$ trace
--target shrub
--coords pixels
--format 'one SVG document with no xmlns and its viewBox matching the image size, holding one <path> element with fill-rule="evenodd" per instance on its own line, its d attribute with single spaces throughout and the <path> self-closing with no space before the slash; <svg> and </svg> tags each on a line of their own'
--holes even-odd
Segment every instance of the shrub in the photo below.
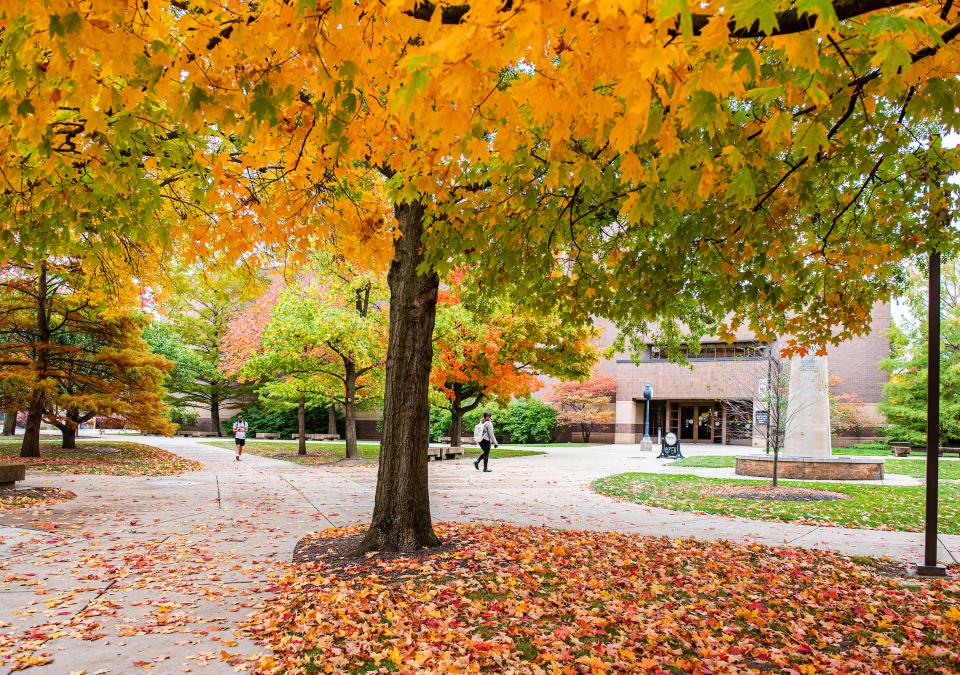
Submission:
<svg viewBox="0 0 960 675">
<path fill-rule="evenodd" d="M 547 404 L 531 396 L 513 400 L 504 413 L 499 426 L 510 438 L 512 442 L 520 443 L 537 442 L 545 443 L 550 442 L 556 425 L 557 411 Z"/>
<path fill-rule="evenodd" d="M 251 433 L 279 433 L 283 439 L 298 432 L 297 406 L 288 407 L 260 401 L 247 406 L 240 411 L 248 425 Z M 306 433 L 326 433 L 328 428 L 328 408 L 324 406 L 308 406 L 305 411 Z M 235 415 L 226 420 L 221 420 L 221 427 L 224 434 L 229 436 L 232 432 L 232 426 L 236 419 Z M 342 417 L 338 412 L 337 418 L 338 434 L 342 426 Z"/>
</svg>

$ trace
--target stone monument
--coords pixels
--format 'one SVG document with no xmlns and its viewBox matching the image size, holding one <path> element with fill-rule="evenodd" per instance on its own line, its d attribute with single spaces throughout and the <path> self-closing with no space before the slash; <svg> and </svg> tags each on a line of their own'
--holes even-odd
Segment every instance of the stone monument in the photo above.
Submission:
<svg viewBox="0 0 960 675">
<path fill-rule="evenodd" d="M 884 475 L 884 459 L 871 457 L 832 456 L 827 356 L 807 356 L 790 360 L 789 385 L 784 446 L 778 457 L 777 475 L 781 478 L 827 480 L 882 480 Z M 737 456 L 735 471 L 738 475 L 768 477 L 773 475 L 773 454 Z"/>
<path fill-rule="evenodd" d="M 786 432 L 784 441 L 783 454 L 788 456 L 829 457 L 832 453 L 830 417 L 828 365 L 826 356 L 806 356 L 790 360 L 788 399 L 786 418 Z"/>
</svg>

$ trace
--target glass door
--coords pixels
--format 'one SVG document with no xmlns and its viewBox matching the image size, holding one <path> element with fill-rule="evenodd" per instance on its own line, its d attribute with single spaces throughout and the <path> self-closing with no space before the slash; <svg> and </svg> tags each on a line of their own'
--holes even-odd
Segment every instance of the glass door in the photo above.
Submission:
<svg viewBox="0 0 960 675">
<path fill-rule="evenodd" d="M 680 417 L 679 436 L 681 440 L 695 440 L 697 410 L 697 406 L 680 406 Z"/>
<path fill-rule="evenodd" d="M 697 440 L 701 442 L 711 442 L 713 433 L 713 414 L 712 405 L 707 406 L 698 406 L 697 411 Z"/>
</svg>

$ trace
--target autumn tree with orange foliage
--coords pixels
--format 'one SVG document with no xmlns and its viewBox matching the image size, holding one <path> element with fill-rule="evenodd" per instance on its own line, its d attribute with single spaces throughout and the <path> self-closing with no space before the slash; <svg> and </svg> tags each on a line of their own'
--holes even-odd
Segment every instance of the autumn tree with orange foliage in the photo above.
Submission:
<svg viewBox="0 0 960 675">
<path fill-rule="evenodd" d="M 616 382 L 613 377 L 594 373 L 589 379 L 582 381 L 565 381 L 554 385 L 546 398 L 559 410 L 558 421 L 579 429 L 584 442 L 589 442 L 591 433 L 599 425 L 611 422 L 615 415 L 610 406 L 616 393 Z"/>
<path fill-rule="evenodd" d="M 143 323 L 133 312 L 137 298 L 128 282 L 113 284 L 103 266 L 78 259 L 42 261 L 36 265 L 9 264 L 0 269 L 0 385 L 6 405 L 26 411 L 27 419 L 21 450 L 22 457 L 40 457 L 40 425 L 45 420 L 61 429 L 64 448 L 73 448 L 78 427 L 98 414 L 120 418 L 146 432 L 172 433 L 172 427 L 164 415 L 162 381 L 171 363 L 152 353 L 141 337 Z"/>
<path fill-rule="evenodd" d="M 491 296 L 465 298 L 465 277 L 460 271 L 451 276 L 451 284 L 440 291 L 434 346 L 434 361 L 429 381 L 443 396 L 445 402 L 439 406 L 451 411 L 451 445 L 461 446 L 463 416 L 490 398 L 504 400 L 528 395 L 542 387 L 541 374 L 572 379 L 586 375 L 598 358 L 598 349 L 590 342 L 597 335 L 590 324 L 568 322 L 556 317 L 540 317 L 507 298 Z"/>
<path fill-rule="evenodd" d="M 485 257 L 484 281 L 546 314 L 607 317 L 627 331 L 696 321 L 721 335 L 747 325 L 763 340 L 785 335 L 788 352 L 838 341 L 868 329 L 871 306 L 899 284 L 895 263 L 932 248 L 953 249 L 956 235 L 927 228 L 916 189 L 924 164 L 956 171 L 958 153 L 941 148 L 933 132 L 960 127 L 960 84 L 954 74 L 960 51 L 960 5 L 944 1 L 864 0 L 681 3 L 665 0 L 634 4 L 603 0 L 446 4 L 415 0 L 386 3 L 253 3 L 225 0 L 160 3 L 107 2 L 58 7 L 31 0 L 4 8 L 0 121 L 7 148 L 2 174 L 16 187 L 39 175 L 122 164 L 139 187 L 147 175 L 158 175 L 156 201 L 183 213 L 181 221 L 122 219 L 114 224 L 134 237 L 185 240 L 193 256 L 218 248 L 253 261 L 277 244 L 311 247 L 332 228 L 341 230 L 343 246 L 392 259 L 389 346 L 384 433 L 374 514 L 362 549 L 412 550 L 437 543 L 430 516 L 425 453 L 431 349 L 440 278 L 472 251 Z M 357 208 L 350 185 L 358 172 L 382 176 L 393 207 L 392 220 Z M 78 217 L 54 233 L 42 228 L 13 235 L 24 203 L 0 205 L 8 239 L 41 243 L 72 236 Z M 157 144 L 198 137 L 188 151 L 157 152 Z M 396 234 L 385 254 L 379 243 L 384 230 Z M 138 144 L 131 141 L 141 129 L 152 132 Z"/>
</svg>

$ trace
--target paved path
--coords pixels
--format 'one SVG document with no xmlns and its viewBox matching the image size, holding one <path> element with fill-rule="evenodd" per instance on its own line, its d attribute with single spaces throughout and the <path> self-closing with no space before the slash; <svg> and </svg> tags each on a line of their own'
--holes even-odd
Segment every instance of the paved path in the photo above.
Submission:
<svg viewBox="0 0 960 675">
<path fill-rule="evenodd" d="M 0 513 L 0 656 L 12 643 L 34 645 L 38 673 L 105 672 L 230 672 L 247 669 L 243 658 L 256 652 L 258 646 L 244 639 L 236 626 L 263 597 L 263 589 L 277 563 L 289 560 L 295 543 L 306 533 L 323 527 L 367 522 L 371 510 L 376 476 L 375 465 L 309 467 L 248 455 L 238 464 L 230 451 L 188 439 L 149 439 L 150 443 L 204 463 L 205 470 L 172 478 L 30 475 L 29 484 L 68 487 L 79 497 L 36 514 Z M 599 530 L 613 529 L 640 533 L 826 548 L 846 553 L 916 560 L 921 555 L 922 535 L 750 521 L 667 511 L 611 500 L 588 490 L 592 479 L 628 470 L 656 470 L 663 462 L 641 454 L 635 445 L 551 449 L 547 455 L 493 461 L 493 473 L 476 472 L 469 460 L 429 463 L 434 520 L 492 521 Z M 944 536 L 941 556 L 950 563 L 960 556 L 960 536 Z"/>
</svg>

